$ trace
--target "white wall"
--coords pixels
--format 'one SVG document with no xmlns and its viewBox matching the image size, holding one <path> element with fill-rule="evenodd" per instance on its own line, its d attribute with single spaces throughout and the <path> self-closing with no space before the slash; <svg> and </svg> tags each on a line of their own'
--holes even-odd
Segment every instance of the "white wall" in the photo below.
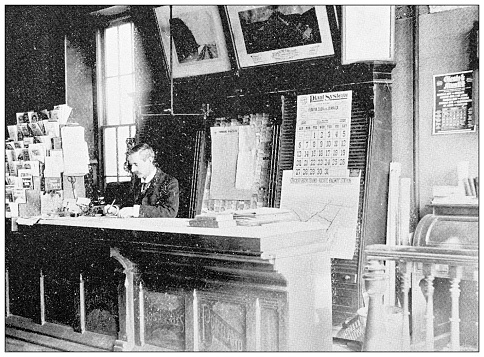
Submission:
<svg viewBox="0 0 484 357">
<path fill-rule="evenodd" d="M 419 57 L 418 124 L 419 130 L 417 139 L 418 153 L 418 191 L 420 211 L 418 218 L 415 211 L 412 219 L 416 220 L 431 212 L 429 205 L 432 199 L 432 187 L 436 185 L 457 185 L 457 164 L 461 161 L 469 161 L 469 175 L 473 177 L 478 175 L 478 132 L 443 135 L 432 135 L 433 103 L 433 75 L 468 70 L 469 57 L 467 51 L 468 40 L 466 36 L 472 28 L 474 20 L 478 20 L 479 11 L 477 6 L 467 6 L 444 11 L 424 14 L 419 17 Z M 402 162 L 402 177 L 412 177 L 413 123 L 413 64 L 412 19 L 408 18 L 396 21 L 396 66 L 392 73 L 393 82 L 392 89 L 393 161 Z"/>
</svg>

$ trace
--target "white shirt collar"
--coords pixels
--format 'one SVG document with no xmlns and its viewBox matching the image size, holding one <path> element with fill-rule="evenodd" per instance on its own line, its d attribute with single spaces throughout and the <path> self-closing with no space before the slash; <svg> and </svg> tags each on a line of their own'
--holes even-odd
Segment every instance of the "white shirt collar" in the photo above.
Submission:
<svg viewBox="0 0 484 357">
<path fill-rule="evenodd" d="M 152 180 L 155 175 L 157 170 L 156 169 L 155 167 L 151 174 L 148 175 L 145 179 L 141 178 L 141 183 L 148 183 Z"/>
</svg>

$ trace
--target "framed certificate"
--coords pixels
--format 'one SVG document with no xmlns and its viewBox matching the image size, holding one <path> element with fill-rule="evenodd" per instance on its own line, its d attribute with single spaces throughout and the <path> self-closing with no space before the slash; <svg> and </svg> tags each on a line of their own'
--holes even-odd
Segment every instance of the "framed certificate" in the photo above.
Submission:
<svg viewBox="0 0 484 357">
<path fill-rule="evenodd" d="M 326 6 L 296 5 L 237 6 L 228 5 L 226 9 L 233 38 L 238 63 L 241 68 L 314 58 L 335 55 Z"/>
<path fill-rule="evenodd" d="M 349 5 L 343 7 L 342 36 L 342 65 L 358 62 L 373 61 L 394 61 L 395 31 L 395 6 L 359 6 Z M 373 20 L 378 18 L 378 21 Z"/>
<path fill-rule="evenodd" d="M 170 71 L 170 37 L 172 41 L 173 78 L 177 78 L 229 71 L 231 67 L 226 44 L 219 10 L 217 6 L 172 6 L 172 16 L 170 20 L 170 6 L 161 6 L 154 9 L 168 68 Z"/>
</svg>

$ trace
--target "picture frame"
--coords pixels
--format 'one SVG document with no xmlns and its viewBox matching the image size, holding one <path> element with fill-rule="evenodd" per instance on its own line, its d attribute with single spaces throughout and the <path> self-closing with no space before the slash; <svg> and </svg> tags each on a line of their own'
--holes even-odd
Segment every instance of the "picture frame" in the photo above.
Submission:
<svg viewBox="0 0 484 357">
<path fill-rule="evenodd" d="M 170 36 L 170 6 L 162 6 L 154 8 L 155 14 L 168 69 L 170 72 L 170 37 L 172 41 L 172 54 L 173 68 L 172 72 L 173 78 L 178 78 L 202 75 L 230 71 L 232 68 L 229 57 L 219 9 L 217 5 L 212 6 L 172 6 L 172 15 L 173 31 Z"/>
<path fill-rule="evenodd" d="M 394 61 L 395 34 L 395 5 L 379 6 L 371 6 L 365 5 L 361 6 L 349 5 L 343 6 L 342 27 L 342 64 L 345 65 L 358 62 L 377 61 L 386 62 L 390 62 Z M 378 19 L 378 21 L 373 21 L 370 19 Z"/>
<path fill-rule="evenodd" d="M 242 68 L 274 64 L 335 55 L 333 40 L 326 6 L 299 5 L 233 6 L 229 5 L 225 7 L 233 39 L 238 64 Z"/>
</svg>

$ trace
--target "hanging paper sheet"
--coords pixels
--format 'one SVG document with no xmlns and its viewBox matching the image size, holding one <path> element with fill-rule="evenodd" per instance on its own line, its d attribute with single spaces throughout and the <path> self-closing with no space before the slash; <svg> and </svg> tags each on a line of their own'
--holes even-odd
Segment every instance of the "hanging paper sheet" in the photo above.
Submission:
<svg viewBox="0 0 484 357">
<path fill-rule="evenodd" d="M 84 138 L 84 127 L 75 125 L 77 126 L 65 126 L 61 128 L 62 145 L 64 164 L 64 175 L 69 176 L 83 176 L 89 172 L 88 166 L 89 162 L 88 146 Z"/>
<path fill-rule="evenodd" d="M 325 228 L 325 235 L 328 239 L 332 258 L 352 259 L 356 245 L 356 233 L 360 186 L 360 177 L 336 178 L 321 178 L 328 183 L 293 183 L 299 179 L 292 179 L 292 170 L 284 170 L 283 176 L 280 208 L 288 209 L 295 213 L 301 222 L 320 222 Z"/>
<path fill-rule="evenodd" d="M 255 179 L 256 161 L 256 143 L 255 128 L 252 126 L 247 125 L 239 127 L 239 140 L 236 173 L 236 180 L 235 185 L 237 190 L 251 190 Z"/>
<path fill-rule="evenodd" d="M 233 200 L 250 200 L 251 196 L 251 190 L 237 189 L 236 184 L 237 162 L 239 150 L 239 126 L 233 126 L 229 127 L 211 127 L 212 154 L 212 174 L 210 188 L 210 199 Z"/>
</svg>

